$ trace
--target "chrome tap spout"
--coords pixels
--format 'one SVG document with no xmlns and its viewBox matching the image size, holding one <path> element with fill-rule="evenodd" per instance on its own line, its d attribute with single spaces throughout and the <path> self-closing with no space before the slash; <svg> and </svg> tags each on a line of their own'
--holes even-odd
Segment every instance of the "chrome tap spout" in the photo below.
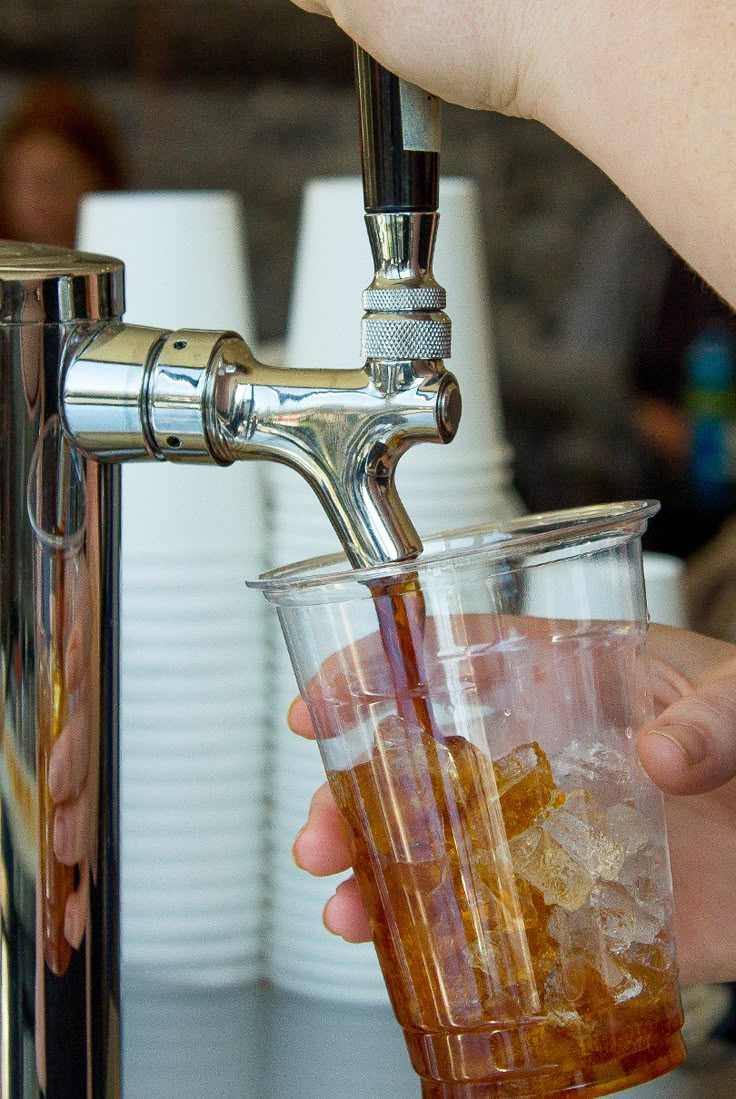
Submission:
<svg viewBox="0 0 736 1099">
<path fill-rule="evenodd" d="M 257 458 L 276 461 L 295 468 L 315 490 L 351 562 L 357 566 L 406 558 L 418 553 L 422 546 L 395 488 L 394 473 L 399 457 L 416 442 L 447 442 L 454 436 L 458 419 L 458 389 L 454 378 L 436 361 L 370 360 L 363 370 L 328 371 L 268 368 L 252 360 L 242 375 L 221 364 L 213 390 L 218 429 L 215 453 L 219 460 Z"/>
<path fill-rule="evenodd" d="M 118 461 L 151 458 L 228 464 L 236 460 L 273 460 L 292 467 L 308 481 L 320 499 L 352 563 L 362 565 L 412 557 L 422 546 L 396 491 L 393 474 L 399 457 L 419 441 L 446 442 L 454 436 L 459 418 L 459 392 L 454 378 L 437 359 L 371 358 L 358 370 L 310 370 L 275 368 L 259 363 L 241 338 L 231 333 L 175 332 L 113 324 L 94 334 L 81 350 L 74 350 L 62 376 L 63 420 L 68 435 L 83 452 L 98 459 Z"/>
</svg>

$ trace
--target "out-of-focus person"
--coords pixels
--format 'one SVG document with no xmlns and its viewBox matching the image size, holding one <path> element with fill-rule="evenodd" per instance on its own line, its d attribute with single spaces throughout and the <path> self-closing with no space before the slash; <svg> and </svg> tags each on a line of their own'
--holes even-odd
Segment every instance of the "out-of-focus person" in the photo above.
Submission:
<svg viewBox="0 0 736 1099">
<path fill-rule="evenodd" d="M 662 522 L 654 524 L 656 541 L 649 540 L 648 547 L 688 558 L 710 544 L 736 513 L 736 311 L 673 252 L 659 303 L 643 326 L 632 359 L 632 415 L 643 444 L 640 483 L 646 494 L 662 501 Z M 698 613 L 697 628 L 710 635 L 722 637 L 720 630 L 713 634 Z M 728 540 L 733 548 L 733 529 Z M 735 640 L 731 634 L 723 640 Z M 720 557 L 725 543 L 720 543 Z"/>
<path fill-rule="evenodd" d="M 92 99 L 82 88 L 56 79 L 44 79 L 29 85 L 0 131 L 0 238 L 65 247 L 74 247 L 79 202 L 82 196 L 90 191 L 117 190 L 123 185 L 123 174 L 117 138 L 113 128 Z"/>
</svg>

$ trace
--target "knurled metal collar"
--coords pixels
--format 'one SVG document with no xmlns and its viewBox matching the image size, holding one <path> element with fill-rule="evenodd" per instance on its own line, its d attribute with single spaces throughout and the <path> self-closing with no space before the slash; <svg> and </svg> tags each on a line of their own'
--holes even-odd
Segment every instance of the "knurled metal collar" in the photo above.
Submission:
<svg viewBox="0 0 736 1099">
<path fill-rule="evenodd" d="M 436 311 L 446 309 L 446 290 L 438 285 L 413 287 L 400 286 L 376 288 L 370 286 L 363 294 L 363 307 L 365 311 L 388 312 Z"/>
<path fill-rule="evenodd" d="M 109 257 L 75 252 L 71 250 L 49 246 L 0 241 L 0 323 L 23 324 L 63 324 L 86 321 L 107 321 L 120 318 L 124 311 L 124 269 L 122 261 Z"/>
<path fill-rule="evenodd" d="M 367 358 L 402 359 L 418 359 L 429 360 L 449 358 L 451 353 L 451 323 L 448 317 L 439 318 L 406 316 L 399 314 L 370 314 L 362 319 L 362 355 Z"/>
</svg>

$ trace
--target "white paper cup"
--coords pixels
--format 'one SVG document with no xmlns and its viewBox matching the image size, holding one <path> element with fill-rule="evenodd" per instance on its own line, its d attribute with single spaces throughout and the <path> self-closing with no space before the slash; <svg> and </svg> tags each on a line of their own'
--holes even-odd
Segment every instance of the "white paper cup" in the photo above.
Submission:
<svg viewBox="0 0 736 1099">
<path fill-rule="evenodd" d="M 183 980 L 233 980 L 235 973 L 252 973 L 261 950 L 264 892 L 260 872 L 264 852 L 267 625 L 257 601 L 244 588 L 244 580 L 263 569 L 267 539 L 267 512 L 262 463 L 238 463 L 231 468 L 142 464 L 123 469 L 121 637 L 122 677 L 121 773 L 123 950 L 128 962 L 165 966 L 170 976 Z M 254 336 L 242 207 L 237 195 L 225 192 L 139 192 L 87 196 L 80 207 L 79 247 L 120 257 L 126 265 L 127 322 L 158 327 L 235 330 L 252 342 Z M 220 902 L 205 922 L 196 911 L 205 895 L 198 884 L 198 868 L 215 865 L 220 873 L 210 880 L 209 903 Z M 150 865 L 168 869 L 143 887 L 140 872 Z M 187 926 L 196 941 L 183 944 Z"/>
<path fill-rule="evenodd" d="M 643 560 L 647 605 L 651 622 L 684 628 L 688 626 L 686 603 L 685 580 L 685 562 L 680 558 L 670 555 L 645 551 L 643 555 Z"/>
<path fill-rule="evenodd" d="M 113 255 L 123 260 L 126 266 L 126 318 L 132 323 L 165 327 L 236 328 L 247 340 L 253 337 L 250 282 L 245 259 L 245 228 L 240 197 L 232 191 L 136 191 L 87 195 L 81 201 L 78 224 L 78 245 L 81 249 Z"/>
</svg>

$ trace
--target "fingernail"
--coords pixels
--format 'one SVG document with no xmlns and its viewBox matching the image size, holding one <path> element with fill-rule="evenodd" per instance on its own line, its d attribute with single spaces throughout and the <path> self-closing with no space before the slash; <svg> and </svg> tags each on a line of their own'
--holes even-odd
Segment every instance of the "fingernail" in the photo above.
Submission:
<svg viewBox="0 0 736 1099">
<path fill-rule="evenodd" d="M 343 938 L 341 934 L 333 929 L 329 924 L 329 910 L 333 901 L 334 901 L 336 894 L 334 894 L 327 902 L 324 907 L 322 915 L 322 923 L 325 930 L 334 937 Z"/>
<path fill-rule="evenodd" d="M 652 730 L 649 735 L 663 736 L 672 743 L 682 752 L 690 766 L 698 765 L 704 760 L 707 754 L 707 747 L 701 732 L 690 726 L 671 725 Z"/>
<path fill-rule="evenodd" d="M 47 780 L 49 792 L 53 800 L 60 800 L 62 792 L 62 782 L 61 769 L 57 758 L 53 754 L 49 763 Z"/>
<path fill-rule="evenodd" d="M 306 829 L 307 825 L 305 824 L 298 832 L 292 845 L 291 852 L 291 858 L 295 865 L 300 869 L 304 869 L 299 861 L 296 849 L 301 837 Z"/>
<path fill-rule="evenodd" d="M 67 840 L 67 829 L 64 816 L 61 810 L 57 809 L 54 816 L 53 829 L 53 847 L 54 853 L 57 859 L 62 860 L 65 853 L 65 848 Z"/>
<path fill-rule="evenodd" d="M 289 707 L 287 715 L 287 724 L 289 728 L 292 732 L 295 732 L 294 728 L 292 724 L 292 714 L 295 707 L 299 701 L 299 697 L 293 699 Z"/>
<path fill-rule="evenodd" d="M 80 945 L 84 930 L 81 913 L 71 911 L 71 906 L 68 905 L 65 912 L 64 921 L 64 933 L 67 940 L 73 949 L 78 949 Z"/>
</svg>

